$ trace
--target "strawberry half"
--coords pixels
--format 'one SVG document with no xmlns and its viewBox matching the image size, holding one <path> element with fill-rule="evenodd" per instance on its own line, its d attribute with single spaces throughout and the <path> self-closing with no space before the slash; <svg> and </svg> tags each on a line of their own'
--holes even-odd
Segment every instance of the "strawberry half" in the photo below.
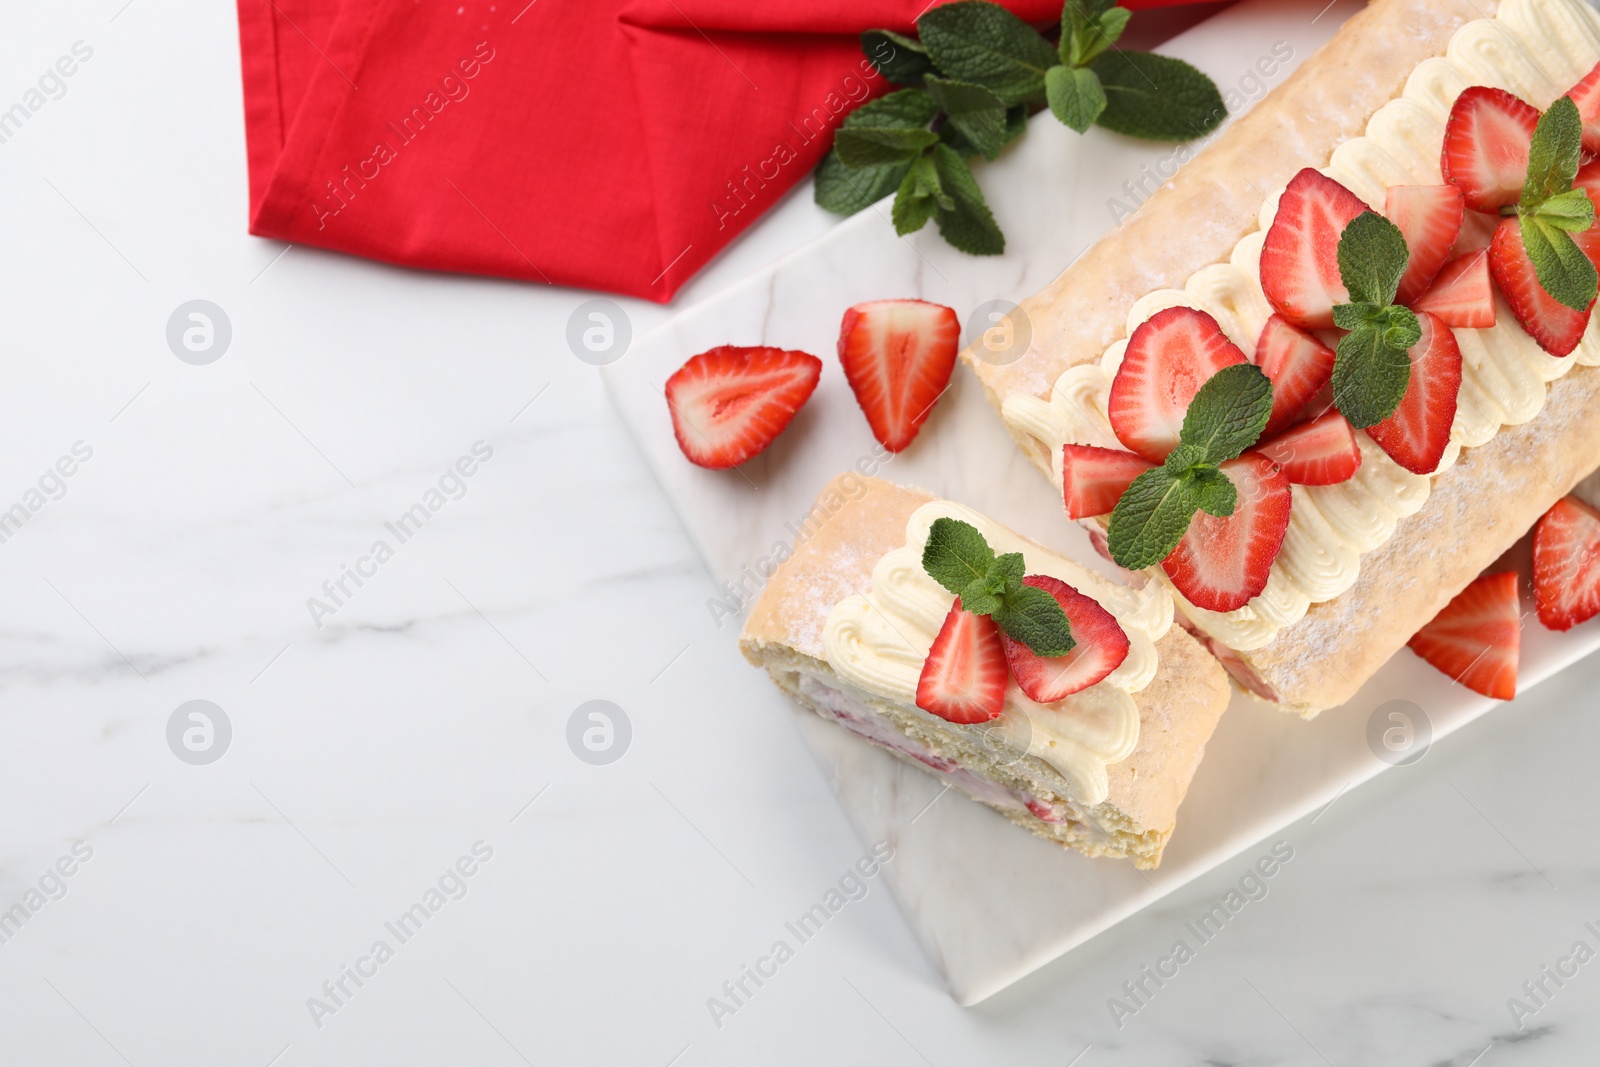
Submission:
<svg viewBox="0 0 1600 1067">
<path fill-rule="evenodd" d="M 1293 423 L 1307 403 L 1331 380 L 1336 352 L 1320 342 L 1316 337 L 1294 325 L 1280 314 L 1274 313 L 1268 320 L 1257 342 L 1254 360 L 1272 383 L 1272 410 L 1262 438 L 1274 436 Z"/>
<path fill-rule="evenodd" d="M 838 345 L 839 362 L 876 438 L 891 452 L 901 452 L 911 443 L 949 382 L 959 349 L 960 322 L 953 308 L 917 300 L 881 300 L 856 305 L 844 313 Z"/>
<path fill-rule="evenodd" d="M 1202 311 L 1180 306 L 1160 311 L 1134 329 L 1109 393 L 1108 414 L 1112 428 L 1122 443 L 1151 462 L 1161 462 L 1179 442 L 1180 430 L 1189 405 L 1203 383 L 1223 367 L 1247 361 L 1244 355 L 1223 333 L 1214 318 Z"/>
<path fill-rule="evenodd" d="M 1557 502 L 1537 523 L 1533 538 L 1533 579 L 1538 615 L 1543 625 L 1552 630 L 1564 631 L 1600 613 L 1600 511 L 1569 495 Z"/>
<path fill-rule="evenodd" d="M 1567 93 L 1577 106 L 1583 123 L 1582 148 L 1587 153 L 1600 153 L 1600 63 L 1594 68 Z"/>
<path fill-rule="evenodd" d="M 677 441 L 687 459 L 708 470 L 734 467 L 764 450 L 789 423 L 815 390 L 821 373 L 822 361 L 806 353 L 767 347 L 719 346 L 691 358 L 666 381 L 664 388 Z"/>
<path fill-rule="evenodd" d="M 1045 704 L 1056 702 L 1100 682 L 1126 659 L 1130 646 L 1127 636 L 1111 613 L 1094 600 L 1061 580 L 1047 575 L 1031 575 L 1023 578 L 1024 584 L 1044 590 L 1054 596 L 1067 616 L 1075 646 L 1063 657 L 1041 658 L 1024 644 L 1002 633 L 1005 657 L 1020 688 L 1032 700 Z"/>
<path fill-rule="evenodd" d="M 1341 184 L 1308 167 L 1295 174 L 1283 193 L 1273 222 L 1264 240 L 1260 263 L 1261 284 L 1271 307 L 1297 325 L 1310 329 L 1332 328 L 1332 307 L 1350 300 L 1337 263 L 1337 246 L 1345 225 L 1368 209 L 1366 204 Z"/>
<path fill-rule="evenodd" d="M 1257 451 L 1249 451 L 1221 465 L 1237 489 L 1237 504 L 1231 517 L 1219 518 L 1200 511 L 1194 515 L 1182 540 L 1161 565 L 1179 592 L 1194 606 L 1223 613 L 1243 606 L 1263 591 L 1288 528 L 1292 499 L 1289 480 L 1275 463 Z"/>
<path fill-rule="evenodd" d="M 1407 642 L 1410 648 L 1431 665 L 1477 693 L 1506 701 L 1515 696 L 1517 667 L 1520 648 L 1520 607 L 1516 571 L 1480 576 Z"/>
<path fill-rule="evenodd" d="M 1483 248 L 1456 258 L 1445 264 L 1426 291 L 1408 305 L 1416 312 L 1428 312 L 1450 327 L 1483 329 L 1495 325 L 1495 306 L 1490 272 L 1488 248 Z"/>
<path fill-rule="evenodd" d="M 1535 108 L 1506 90 L 1474 85 L 1464 90 L 1457 99 L 1447 120 L 1441 157 L 1441 171 L 1446 181 L 1462 190 L 1468 208 L 1492 214 L 1520 199 L 1527 173 L 1531 140 L 1540 115 Z"/>
<path fill-rule="evenodd" d="M 1584 311 L 1576 311 L 1557 301 L 1541 286 L 1524 244 L 1519 219 L 1509 216 L 1498 224 L 1489 251 L 1489 265 L 1495 281 L 1521 326 L 1552 356 L 1567 356 L 1578 345 L 1587 327 L 1594 301 Z"/>
<path fill-rule="evenodd" d="M 1409 351 L 1411 371 L 1406 391 L 1395 411 L 1387 418 L 1367 429 L 1368 434 L 1391 459 L 1413 473 L 1428 474 L 1436 470 L 1449 441 L 1451 428 L 1456 412 L 1462 373 L 1462 359 L 1459 347 L 1450 329 L 1428 312 L 1417 313 L 1422 336 Z"/>
<path fill-rule="evenodd" d="M 965 611 L 957 597 L 932 644 L 919 678 L 915 702 L 918 707 L 953 723 L 972 724 L 993 720 L 1003 711 L 1007 680 L 1007 663 L 999 629 L 990 617 Z"/>
<path fill-rule="evenodd" d="M 1063 446 L 1063 496 L 1068 517 L 1075 520 L 1107 514 L 1113 510 L 1122 494 L 1137 476 L 1152 467 L 1151 463 L 1130 452 L 1085 445 L 1067 444 Z"/>
<path fill-rule="evenodd" d="M 1361 454 L 1353 429 L 1339 411 L 1331 410 L 1314 420 L 1305 422 L 1274 438 L 1257 444 L 1254 449 L 1278 465 L 1290 483 L 1307 485 L 1330 485 L 1345 481 L 1354 475 L 1360 466 Z"/>
<path fill-rule="evenodd" d="M 1460 189 L 1452 184 L 1424 186 L 1392 186 L 1387 188 L 1384 215 L 1402 231 L 1408 250 L 1407 265 L 1399 283 L 1395 303 L 1408 305 L 1426 290 L 1447 260 L 1461 230 L 1465 215 L 1464 199 Z"/>
</svg>

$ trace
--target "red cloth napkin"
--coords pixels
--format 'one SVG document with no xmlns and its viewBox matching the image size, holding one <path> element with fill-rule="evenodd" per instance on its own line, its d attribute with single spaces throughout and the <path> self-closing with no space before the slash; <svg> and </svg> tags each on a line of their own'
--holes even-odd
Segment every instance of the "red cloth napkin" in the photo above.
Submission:
<svg viewBox="0 0 1600 1067">
<path fill-rule="evenodd" d="M 816 165 L 831 143 L 831 131 L 856 103 L 889 87 L 863 60 L 856 34 L 873 26 L 909 30 L 925 0 L 341 0 L 238 0 L 248 147 L 252 233 L 410 266 L 601 289 L 663 301 Z M 1058 18 L 1061 0 L 1007 0 L 1007 6 L 1036 25 Z M 1128 6 L 1159 6 L 1176 0 L 1133 0 Z"/>
</svg>

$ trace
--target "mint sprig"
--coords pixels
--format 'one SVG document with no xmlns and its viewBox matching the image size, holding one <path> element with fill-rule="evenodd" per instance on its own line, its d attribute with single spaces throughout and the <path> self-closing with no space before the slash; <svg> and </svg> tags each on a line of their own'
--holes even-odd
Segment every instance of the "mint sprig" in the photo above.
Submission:
<svg viewBox="0 0 1600 1067">
<path fill-rule="evenodd" d="M 1075 646 L 1068 620 L 1059 603 L 1049 592 L 1023 584 L 1025 566 L 1022 553 L 1009 553 L 996 556 L 979 530 L 963 521 L 940 516 L 932 524 L 922 557 L 923 569 L 942 586 L 959 597 L 964 610 L 990 617 L 1002 631 L 1044 658 L 1063 656 Z"/>
<path fill-rule="evenodd" d="M 1164 560 L 1183 538 L 1195 513 L 1200 510 L 1217 517 L 1229 517 L 1237 507 L 1237 489 L 1219 465 L 1240 455 L 1258 440 L 1272 412 L 1272 383 L 1256 364 L 1242 363 L 1222 368 L 1203 384 L 1190 403 L 1180 433 L 1180 442 L 1162 465 L 1140 474 L 1123 494 L 1111 514 L 1107 547 L 1115 562 L 1134 571 Z"/>
<path fill-rule="evenodd" d="M 898 233 L 908 235 L 934 220 L 949 243 L 971 254 L 999 254 L 1005 239 L 970 172 L 968 160 L 980 156 L 991 160 L 1023 133 L 1029 116 L 1047 107 L 1061 122 L 1082 133 L 1094 124 L 1131 136 L 1157 140 L 1185 140 L 1215 130 L 1227 113 L 1219 91 L 1206 75 L 1180 60 L 1115 48 L 1132 14 L 1109 0 L 1065 0 L 1058 41 L 1052 42 L 1006 9 L 987 0 L 958 0 L 927 10 L 917 21 L 918 38 L 882 29 L 861 34 L 862 50 L 885 78 L 906 88 L 862 106 L 846 118 L 816 176 L 816 203 L 838 214 L 852 214 L 894 191 L 897 197 L 891 216 Z"/>
<path fill-rule="evenodd" d="M 1529 153 L 1529 165 L 1521 198 L 1515 206 L 1504 210 L 1517 214 L 1523 243 L 1541 286 L 1557 302 L 1582 312 L 1595 300 L 1600 279 L 1592 262 L 1578 247 L 1570 234 L 1588 230 L 1595 220 L 1595 210 L 1585 190 L 1572 186 L 1581 160 L 1582 120 L 1574 101 L 1564 96 L 1553 103 L 1536 124 Z"/>
<path fill-rule="evenodd" d="M 1392 415 L 1408 390 L 1411 368 L 1409 349 L 1420 340 L 1421 328 L 1414 312 L 1393 302 L 1410 253 L 1401 230 L 1385 217 L 1369 209 L 1348 223 L 1339 238 L 1337 257 L 1341 278 L 1352 300 L 1333 308 L 1334 324 L 1347 332 L 1338 342 L 1332 380 L 1334 404 L 1352 425 L 1359 428 L 1375 425 Z"/>
</svg>

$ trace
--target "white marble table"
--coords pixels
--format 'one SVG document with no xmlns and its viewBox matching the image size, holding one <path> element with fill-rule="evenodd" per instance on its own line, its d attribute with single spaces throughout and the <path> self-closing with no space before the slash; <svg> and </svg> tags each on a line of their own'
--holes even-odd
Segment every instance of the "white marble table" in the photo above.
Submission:
<svg viewBox="0 0 1600 1067">
<path fill-rule="evenodd" d="M 567 318 L 591 294 L 411 273 L 246 238 L 234 16 L 226 4 L 96 1 L 88 6 L 18 6 L 0 40 L 0 102 L 10 104 L 79 39 L 94 56 L 0 151 L 6 218 L 0 273 L 9 377 L 0 398 L 0 513 L 21 503 L 29 517 L 0 544 L 0 917 L 21 902 L 30 913 L 0 929 L 0 1065 L 974 1063 L 1483 1064 L 1588 1062 L 1600 1030 L 1600 963 L 1557 985 L 1542 976 L 1581 941 L 1600 946 L 1600 847 L 1587 831 L 1600 800 L 1594 661 L 1581 664 L 1283 834 L 1293 854 L 1249 905 L 1118 1026 L 1108 1009 L 1259 857 L 1241 856 L 973 1010 L 952 1004 L 888 896 L 875 882 L 719 1021 L 706 1008 L 864 853 L 774 690 L 743 663 L 703 609 L 710 582 L 603 395 L 596 371 L 567 350 Z M 710 294 L 833 225 L 801 190 L 683 294 L 679 307 Z M 168 317 L 190 299 L 214 301 L 232 323 L 229 349 L 207 366 L 178 360 L 166 341 Z M 568 746 L 569 718 L 592 699 L 624 708 L 632 735 L 620 760 L 593 766 Z M 190 700 L 213 701 L 232 727 L 224 755 L 207 765 L 184 761 L 168 743 L 169 721 Z M 406 541 L 386 530 L 482 440 L 492 453 Z M 306 604 L 349 565 L 370 573 L 317 626 Z M 1552 992 L 1519 1029 L 1506 1002 L 1531 980 Z M 623 301 L 637 336 L 670 310 Z M 360 563 L 379 538 L 396 549 L 382 564 Z"/>
</svg>

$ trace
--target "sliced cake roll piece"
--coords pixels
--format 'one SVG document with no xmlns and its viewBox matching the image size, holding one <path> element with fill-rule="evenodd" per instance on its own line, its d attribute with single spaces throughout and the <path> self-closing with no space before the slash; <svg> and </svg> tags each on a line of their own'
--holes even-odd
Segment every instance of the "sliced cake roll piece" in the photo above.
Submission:
<svg viewBox="0 0 1600 1067">
<path fill-rule="evenodd" d="M 809 709 L 929 772 L 1038 835 L 1093 856 L 1125 857 L 1141 868 L 1157 867 L 1192 776 L 1230 695 L 1226 674 L 1192 637 L 1173 623 L 1173 598 L 1156 582 L 1137 589 L 1115 583 L 961 505 L 850 472 L 827 486 L 795 546 L 751 610 L 739 643 L 745 656 Z"/>
</svg>

